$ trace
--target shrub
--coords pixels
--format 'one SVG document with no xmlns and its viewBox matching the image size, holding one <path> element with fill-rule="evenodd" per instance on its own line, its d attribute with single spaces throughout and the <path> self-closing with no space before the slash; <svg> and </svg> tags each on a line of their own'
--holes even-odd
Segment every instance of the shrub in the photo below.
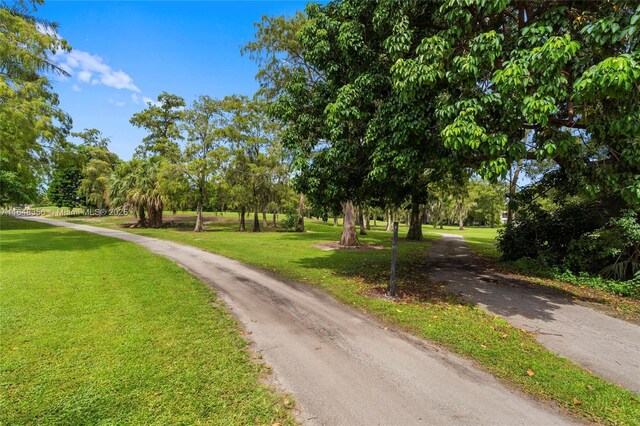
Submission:
<svg viewBox="0 0 640 426">
<path fill-rule="evenodd" d="M 280 222 L 280 227 L 288 231 L 292 231 L 296 230 L 296 228 L 298 221 L 299 215 L 296 208 L 293 207 L 286 209 L 284 218 Z"/>
<path fill-rule="evenodd" d="M 530 272 L 533 267 L 539 269 L 538 275 L 550 276 L 581 285 L 606 289 L 622 295 L 637 295 L 640 278 L 640 224 L 637 212 L 631 210 L 619 211 L 615 217 L 610 217 L 607 204 L 597 200 L 593 201 L 575 201 L 562 205 L 552 212 L 546 211 L 534 203 L 519 211 L 518 221 L 499 232 L 498 248 L 504 261 L 518 261 L 516 266 Z"/>
</svg>

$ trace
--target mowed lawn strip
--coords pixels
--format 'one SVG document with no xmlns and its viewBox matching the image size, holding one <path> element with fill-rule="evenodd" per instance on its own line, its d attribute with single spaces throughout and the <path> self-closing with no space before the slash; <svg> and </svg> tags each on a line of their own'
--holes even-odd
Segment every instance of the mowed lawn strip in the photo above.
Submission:
<svg viewBox="0 0 640 426">
<path fill-rule="evenodd" d="M 316 248 L 317 244 L 338 241 L 341 228 L 314 221 L 306 221 L 306 233 L 274 232 L 237 232 L 232 214 L 222 217 L 209 214 L 208 232 L 193 233 L 191 220 L 178 228 L 142 229 L 121 227 L 123 223 L 134 222 L 133 218 L 109 218 L 73 221 L 127 230 L 137 234 L 166 239 L 194 246 L 276 272 L 284 277 L 322 287 L 343 302 L 373 314 L 412 333 L 440 344 L 459 354 L 477 361 L 487 370 L 529 394 L 540 399 L 552 401 L 581 417 L 609 424 L 640 424 L 640 396 L 597 377 L 575 364 L 548 351 L 537 342 L 534 335 L 512 327 L 505 321 L 446 294 L 439 285 L 429 284 L 424 263 L 430 239 L 438 237 L 429 233 L 425 242 L 400 242 L 398 249 L 398 286 L 403 297 L 399 303 L 380 297 L 387 285 L 390 253 L 390 233 L 369 230 L 368 236 L 360 237 L 362 242 L 382 246 L 384 250 L 351 250 L 327 251 Z"/>
<path fill-rule="evenodd" d="M 253 424 L 294 423 L 286 407 L 292 402 L 260 383 L 267 370 L 252 360 L 235 321 L 205 285 L 171 262 L 128 242 L 3 216 L 0 220 L 0 261 L 1 265 L 0 314 L 0 424 Z"/>
</svg>

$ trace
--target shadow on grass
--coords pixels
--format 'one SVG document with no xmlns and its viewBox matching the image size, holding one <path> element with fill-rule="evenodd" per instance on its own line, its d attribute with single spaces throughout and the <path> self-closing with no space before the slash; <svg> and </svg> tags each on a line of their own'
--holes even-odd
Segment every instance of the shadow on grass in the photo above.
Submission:
<svg viewBox="0 0 640 426">
<path fill-rule="evenodd" d="M 390 278 L 391 254 L 389 247 L 391 240 L 387 233 L 371 233 L 367 242 L 386 245 L 385 250 L 339 250 L 331 251 L 328 255 L 320 257 L 308 257 L 297 260 L 297 264 L 306 269 L 329 270 L 334 276 L 356 281 L 360 287 L 359 294 L 374 298 L 388 298 L 386 294 Z M 465 304 L 459 298 L 446 292 L 443 284 L 430 281 L 426 267 L 426 250 L 429 242 L 400 240 L 398 248 L 398 256 L 396 266 L 396 280 L 397 296 L 394 300 L 407 303 L 420 302 L 439 303 L 443 302 Z M 333 234 L 328 234 L 327 238 L 331 240 L 335 239 Z M 317 241 L 317 234 L 312 234 Z"/>
<path fill-rule="evenodd" d="M 0 239 L 0 247 L 1 251 L 31 253 L 54 251 L 88 251 L 114 245 L 121 244 L 119 240 L 102 237 L 79 231 L 71 231 L 47 224 L 12 218 L 0 217 L 0 229 L 3 233 Z M 40 237 L 36 240 L 29 234 L 31 230 L 37 230 Z"/>
</svg>

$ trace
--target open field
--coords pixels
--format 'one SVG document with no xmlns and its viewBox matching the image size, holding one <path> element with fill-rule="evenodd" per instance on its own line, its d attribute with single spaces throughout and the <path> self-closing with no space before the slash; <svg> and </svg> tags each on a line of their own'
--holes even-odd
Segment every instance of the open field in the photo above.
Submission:
<svg viewBox="0 0 640 426">
<path fill-rule="evenodd" d="M 486 314 L 480 310 L 444 293 L 440 285 L 427 282 L 424 260 L 430 239 L 438 237 L 428 232 L 426 242 L 400 242 L 398 256 L 398 284 L 401 296 L 396 302 L 383 297 L 388 277 L 390 234 L 374 230 L 360 240 L 384 248 L 379 250 L 321 250 L 315 245 L 338 240 L 340 229 L 321 222 L 306 221 L 307 232 L 303 234 L 282 232 L 243 233 L 235 231 L 237 214 L 218 215 L 208 214 L 208 232 L 191 233 L 192 217 L 182 218 L 173 228 L 149 229 L 128 228 L 123 225 L 134 218 L 108 218 L 68 219 L 72 221 L 127 230 L 138 234 L 166 239 L 191 245 L 273 271 L 282 276 L 321 287 L 341 301 L 422 337 L 438 343 L 458 353 L 475 360 L 485 369 L 537 398 L 552 401 L 582 417 L 607 423 L 635 424 L 640 416 L 640 404 L 636 395 L 596 377 L 569 361 L 553 354 L 536 342 L 534 335 L 512 327 L 503 320 Z"/>
<path fill-rule="evenodd" d="M 267 370 L 251 359 L 236 323 L 207 287 L 174 264 L 133 244 L 91 234 L 0 216 L 0 237 L 2 280 L 0 303 L 1 350 L 0 391 L 0 424 L 254 424 L 293 423 L 286 407 L 290 402 L 259 383 Z"/>
</svg>

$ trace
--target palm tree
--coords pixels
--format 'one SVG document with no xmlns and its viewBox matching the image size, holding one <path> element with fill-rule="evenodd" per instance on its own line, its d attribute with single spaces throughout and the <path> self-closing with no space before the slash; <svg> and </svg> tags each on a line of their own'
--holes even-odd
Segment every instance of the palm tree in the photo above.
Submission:
<svg viewBox="0 0 640 426">
<path fill-rule="evenodd" d="M 138 218 L 138 225 L 158 228 L 162 227 L 162 217 L 164 205 L 164 198 L 161 192 L 158 180 L 158 173 L 160 166 L 160 160 L 153 159 L 134 160 L 118 168 L 114 174 L 109 191 L 110 198 L 113 205 L 124 206 L 133 209 Z"/>
</svg>

